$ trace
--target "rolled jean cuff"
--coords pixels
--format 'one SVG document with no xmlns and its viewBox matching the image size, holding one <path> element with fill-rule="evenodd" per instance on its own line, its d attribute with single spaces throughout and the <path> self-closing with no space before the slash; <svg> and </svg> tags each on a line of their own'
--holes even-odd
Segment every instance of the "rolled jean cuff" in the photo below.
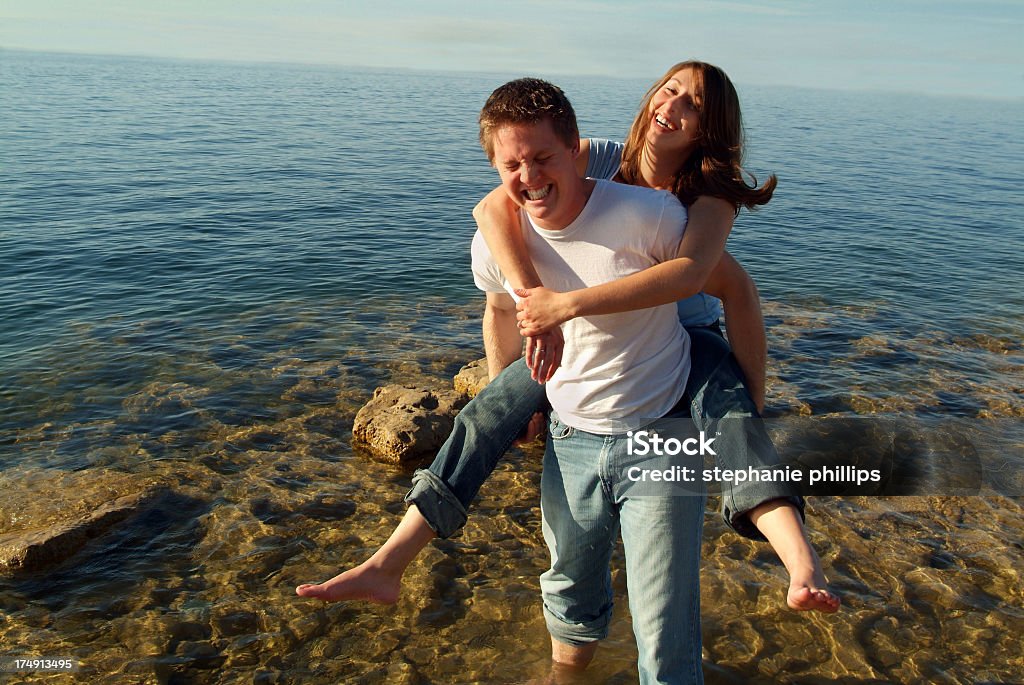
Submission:
<svg viewBox="0 0 1024 685">
<path fill-rule="evenodd" d="M 544 618 L 550 635 L 558 641 L 572 646 L 579 647 L 604 639 L 608 634 L 611 614 L 610 610 L 593 620 L 581 623 L 574 623 L 566 620 L 550 610 L 545 603 L 543 607 Z"/>
<path fill-rule="evenodd" d="M 751 504 L 741 505 L 734 499 L 723 492 L 722 501 L 722 514 L 725 524 L 739 535 L 758 541 L 767 541 L 764 535 L 758 530 L 749 517 L 749 513 L 755 508 L 770 501 L 783 500 L 795 506 L 803 523 L 806 519 L 805 510 L 805 501 L 803 497 L 798 495 L 792 495 L 765 499 L 761 499 Z M 740 510 L 738 506 L 745 506 Z"/>
<path fill-rule="evenodd" d="M 467 521 L 467 511 L 445 482 L 435 474 L 425 469 L 415 470 L 412 482 L 412 487 L 404 498 L 406 503 L 415 504 L 430 527 L 441 538 L 448 538 L 460 529 Z"/>
</svg>

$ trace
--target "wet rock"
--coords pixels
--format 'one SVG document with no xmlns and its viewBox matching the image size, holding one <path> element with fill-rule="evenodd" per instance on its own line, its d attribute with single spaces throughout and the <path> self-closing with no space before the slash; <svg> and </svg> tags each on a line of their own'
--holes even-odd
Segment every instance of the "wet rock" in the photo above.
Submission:
<svg viewBox="0 0 1024 685">
<path fill-rule="evenodd" d="M 224 668 L 229 669 L 242 670 L 250 672 L 260 665 L 260 654 L 246 650 L 244 644 L 241 648 L 236 648 L 238 642 L 245 642 L 241 640 L 231 645 L 227 653 Z"/>
<path fill-rule="evenodd" d="M 197 642 L 209 639 L 211 635 L 210 627 L 206 624 L 195 621 L 187 621 L 171 620 L 168 630 L 170 635 L 170 641 L 176 644 L 180 642 Z"/>
<path fill-rule="evenodd" d="M 355 513 L 356 507 L 355 502 L 330 493 L 324 493 L 318 495 L 310 501 L 300 507 L 298 513 L 308 518 L 319 521 L 332 521 L 344 519 Z"/>
<path fill-rule="evenodd" d="M 401 639 L 395 634 L 385 633 L 375 637 L 371 644 L 367 645 L 366 657 L 373 661 L 382 661 L 395 652 L 399 647 L 401 643 Z"/>
<path fill-rule="evenodd" d="M 240 550 L 244 553 L 245 567 L 237 572 L 237 578 L 241 581 L 255 582 L 280 569 L 288 559 L 303 552 L 302 542 L 298 539 L 291 539 L 280 536 L 266 536 L 251 541 L 251 545 L 255 548 L 250 551 Z"/>
<path fill-rule="evenodd" d="M 299 641 L 305 642 L 321 635 L 328 624 L 326 616 L 323 612 L 315 611 L 314 612 L 299 616 L 288 622 L 288 627 Z"/>
<path fill-rule="evenodd" d="M 231 432 L 226 439 L 226 443 L 234 451 L 254 450 L 259 451 L 284 451 L 293 448 L 283 426 L 277 425 L 256 425 L 242 428 Z"/>
<path fill-rule="evenodd" d="M 451 432 L 456 414 L 469 401 L 465 395 L 451 390 L 428 389 L 411 385 L 390 385 L 376 389 L 372 398 L 357 414 L 353 427 L 354 440 L 365 444 L 376 458 L 387 463 L 412 462 L 434 454 Z"/>
<path fill-rule="evenodd" d="M 438 655 L 436 648 L 424 647 L 406 647 L 402 653 L 404 657 L 414 664 L 422 666 L 428 665 L 434 661 Z"/>
<path fill-rule="evenodd" d="M 18 531 L 0 536 L 0 570 L 15 571 L 32 571 L 60 562 L 74 555 L 90 540 L 99 536 L 114 526 L 151 505 L 161 496 L 167 494 L 166 488 L 154 487 L 142 492 L 123 496 L 103 504 L 90 513 L 74 520 L 62 522 L 43 528 Z"/>
<path fill-rule="evenodd" d="M 398 661 L 390 663 L 387 670 L 387 682 L 392 683 L 406 685 L 415 685 L 421 682 L 421 678 L 413 665 L 403 661 Z"/>
<path fill-rule="evenodd" d="M 464 366 L 453 379 L 453 384 L 456 391 L 472 398 L 482 390 L 487 385 L 489 381 L 486 358 L 471 362 Z"/>
<path fill-rule="evenodd" d="M 503 622 L 509 619 L 511 614 L 511 608 L 503 590 L 499 588 L 485 587 L 478 587 L 473 589 L 472 605 L 472 611 L 491 622 Z"/>
<path fill-rule="evenodd" d="M 263 523 L 271 525 L 287 522 L 295 514 L 292 510 L 266 497 L 262 497 L 254 500 L 250 503 L 250 512 Z"/>
<path fill-rule="evenodd" d="M 209 394 L 209 389 L 192 387 L 184 383 L 169 383 L 156 381 L 151 383 L 138 392 L 126 398 L 123 403 L 126 425 L 154 436 L 162 435 L 171 431 L 193 430 L 207 426 L 211 423 L 211 417 L 202 408 L 202 402 Z"/>
<path fill-rule="evenodd" d="M 355 514 L 356 504 L 352 501 L 334 493 L 320 493 L 312 498 L 288 497 L 284 494 L 275 500 L 268 497 L 260 497 L 250 502 L 250 512 L 263 523 L 270 525 L 286 524 L 298 517 L 303 517 L 323 522 L 340 520 Z"/>
<path fill-rule="evenodd" d="M 189 663 L 191 667 L 202 669 L 212 669 L 219 668 L 223 663 L 226 657 L 222 655 L 220 650 L 214 645 L 208 642 L 182 642 L 177 646 L 176 653 Z"/>
<path fill-rule="evenodd" d="M 250 634 L 259 632 L 260 626 L 259 618 L 254 612 L 235 606 L 220 606 L 214 608 L 211 614 L 212 625 L 220 636 L 233 636 Z"/>
<path fill-rule="evenodd" d="M 281 672 L 261 670 L 254 673 L 253 678 L 253 685 L 274 685 L 283 681 Z"/>
</svg>

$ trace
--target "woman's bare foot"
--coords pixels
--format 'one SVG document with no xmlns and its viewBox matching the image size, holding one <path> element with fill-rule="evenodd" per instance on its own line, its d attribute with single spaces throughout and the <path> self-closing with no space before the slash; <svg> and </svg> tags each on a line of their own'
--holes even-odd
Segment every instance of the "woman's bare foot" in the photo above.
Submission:
<svg viewBox="0 0 1024 685">
<path fill-rule="evenodd" d="M 414 504 L 409 508 L 398 526 L 383 545 L 368 559 L 358 566 L 342 573 L 321 584 L 304 584 L 296 587 L 296 594 L 302 597 L 309 597 L 331 602 L 347 600 L 360 600 L 393 605 L 400 595 L 402 575 L 411 562 L 436 535 Z"/>
<path fill-rule="evenodd" d="M 837 612 L 841 603 L 840 598 L 829 590 L 818 555 L 810 544 L 800 516 L 795 506 L 785 500 L 773 500 L 757 506 L 750 514 L 750 519 L 765 536 L 790 574 L 790 585 L 787 595 L 787 605 L 798 612 L 815 610 L 830 613 Z"/>
<path fill-rule="evenodd" d="M 817 556 L 812 550 L 814 565 L 801 572 L 792 573 L 790 580 L 790 585 L 787 596 L 787 603 L 790 608 L 797 611 L 808 611 L 815 610 L 827 613 L 834 613 L 839 609 L 841 602 L 840 598 L 829 590 Z"/>
<path fill-rule="evenodd" d="M 401 574 L 396 575 L 376 566 L 371 559 L 320 584 L 304 584 L 296 587 L 296 594 L 302 597 L 314 598 L 329 602 L 349 600 L 361 600 L 384 604 L 393 604 L 397 601 L 401 587 Z"/>
<path fill-rule="evenodd" d="M 840 606 L 841 599 L 826 589 L 819 589 L 803 586 L 791 585 L 787 597 L 787 603 L 790 608 L 799 611 L 818 610 L 827 613 L 835 613 Z"/>
</svg>

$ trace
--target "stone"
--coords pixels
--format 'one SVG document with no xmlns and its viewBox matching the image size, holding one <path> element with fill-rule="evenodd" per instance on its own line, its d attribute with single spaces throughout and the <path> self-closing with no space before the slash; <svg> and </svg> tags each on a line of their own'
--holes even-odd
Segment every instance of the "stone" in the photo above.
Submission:
<svg viewBox="0 0 1024 685">
<path fill-rule="evenodd" d="M 389 385 L 376 389 L 372 398 L 357 414 L 353 426 L 353 440 L 367 446 L 375 458 L 383 462 L 395 464 L 418 461 L 427 457 L 432 457 L 451 433 L 457 413 L 469 401 L 467 396 L 452 390 L 443 390 L 407 385 Z"/>
<path fill-rule="evenodd" d="M 488 384 L 489 380 L 486 357 L 472 362 L 462 367 L 453 380 L 453 384 L 456 391 L 470 397 L 474 397 Z"/>
<path fill-rule="evenodd" d="M 208 642 L 181 642 L 175 650 L 192 668 L 207 669 L 217 669 L 222 665 L 226 658 L 218 647 Z"/>
<path fill-rule="evenodd" d="M 340 520 L 353 515 L 356 510 L 356 503 L 333 493 L 320 493 L 311 500 L 300 506 L 298 510 L 299 514 L 311 519 L 324 522 Z"/>
<path fill-rule="evenodd" d="M 389 664 L 387 671 L 387 682 L 399 685 L 415 685 L 421 682 L 419 674 L 413 665 L 403 661 L 396 661 Z"/>
<path fill-rule="evenodd" d="M 0 536 L 0 571 L 33 571 L 62 561 L 74 555 L 91 539 L 98 537 L 111 528 L 150 505 L 160 496 L 167 493 L 165 488 L 155 487 L 142 492 L 119 497 L 100 506 L 90 513 L 77 519 L 57 523 L 47 527 L 10 532 Z"/>
<path fill-rule="evenodd" d="M 210 427 L 213 421 L 212 417 L 202 406 L 210 391 L 206 388 L 196 388 L 181 382 L 169 383 L 154 381 L 138 392 L 126 398 L 122 403 L 125 411 L 124 424 L 129 427 L 152 436 L 163 435 L 169 431 L 196 430 Z"/>
<path fill-rule="evenodd" d="M 232 636 L 253 634 L 259 632 L 260 628 L 259 617 L 253 612 L 237 606 L 219 605 L 211 613 L 211 622 L 217 633 L 222 636 Z"/>
</svg>

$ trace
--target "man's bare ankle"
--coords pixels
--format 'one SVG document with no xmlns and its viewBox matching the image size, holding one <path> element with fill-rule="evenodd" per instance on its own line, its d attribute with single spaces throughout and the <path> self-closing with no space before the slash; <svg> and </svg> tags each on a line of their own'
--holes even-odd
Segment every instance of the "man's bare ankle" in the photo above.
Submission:
<svg viewBox="0 0 1024 685">
<path fill-rule="evenodd" d="M 586 668 L 593 659 L 597 646 L 596 642 L 578 646 L 561 642 L 552 638 L 552 659 L 553 669 L 579 672 Z"/>
</svg>

